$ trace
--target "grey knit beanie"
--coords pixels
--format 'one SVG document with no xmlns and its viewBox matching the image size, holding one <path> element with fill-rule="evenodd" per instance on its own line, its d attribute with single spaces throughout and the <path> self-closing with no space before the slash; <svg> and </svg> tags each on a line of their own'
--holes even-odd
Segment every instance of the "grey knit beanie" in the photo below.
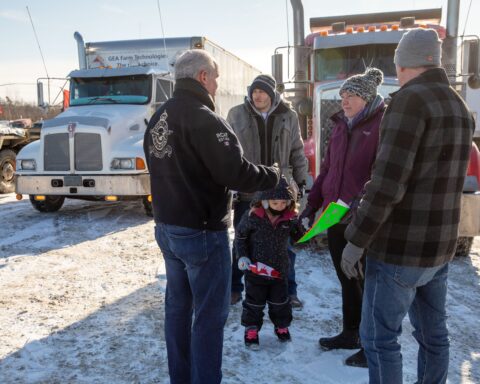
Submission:
<svg viewBox="0 0 480 384">
<path fill-rule="evenodd" d="M 267 74 L 263 74 L 256 77 L 253 81 L 248 91 L 248 95 L 251 101 L 254 89 L 260 89 L 264 91 L 268 94 L 271 99 L 272 103 L 275 99 L 276 81 L 273 77 Z"/>
<path fill-rule="evenodd" d="M 441 66 L 441 47 L 442 43 L 438 36 L 437 32 L 433 29 L 416 28 L 410 30 L 403 35 L 395 51 L 394 62 L 397 65 L 401 67 L 411 68 L 427 66 Z"/>
<path fill-rule="evenodd" d="M 345 81 L 340 89 L 339 93 L 341 96 L 344 92 L 348 92 L 355 95 L 360 97 L 368 103 L 372 101 L 377 94 L 377 89 L 379 85 L 383 82 L 383 72 L 376 68 L 367 68 L 364 74 L 355 75 L 350 77 Z"/>
</svg>

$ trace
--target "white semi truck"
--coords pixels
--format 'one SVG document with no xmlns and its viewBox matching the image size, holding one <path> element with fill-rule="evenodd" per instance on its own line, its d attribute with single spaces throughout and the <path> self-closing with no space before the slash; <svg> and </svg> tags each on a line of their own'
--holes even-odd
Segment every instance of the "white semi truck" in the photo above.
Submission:
<svg viewBox="0 0 480 384">
<path fill-rule="evenodd" d="M 67 198 L 115 201 L 121 199 L 143 199 L 147 214 L 151 213 L 149 177 L 143 151 L 143 136 L 149 119 L 162 103 L 171 97 L 174 83 L 173 68 L 176 57 L 186 49 L 205 49 L 214 56 L 220 67 L 219 87 L 215 99 L 217 110 L 224 118 L 231 107 L 241 103 L 253 78 L 261 73 L 257 69 L 203 37 L 193 37 L 84 43 L 80 34 L 76 31 L 80 69 L 69 73 L 70 91 L 69 108 L 55 118 L 44 121 L 40 140 L 24 147 L 17 156 L 16 173 L 16 191 L 18 200 L 28 194 L 33 207 L 42 212 L 51 212 L 59 210 Z M 43 104 L 43 84 L 39 83 L 39 104 Z"/>
</svg>

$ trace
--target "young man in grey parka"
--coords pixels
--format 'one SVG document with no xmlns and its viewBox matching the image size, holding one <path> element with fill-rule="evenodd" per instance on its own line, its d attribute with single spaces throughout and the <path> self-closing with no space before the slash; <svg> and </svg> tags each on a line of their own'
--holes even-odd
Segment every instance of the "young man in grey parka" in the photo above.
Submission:
<svg viewBox="0 0 480 384">
<path fill-rule="evenodd" d="M 238 138 L 244 151 L 244 157 L 255 164 L 271 165 L 278 162 L 282 174 L 286 176 L 288 181 L 294 180 L 300 188 L 306 184 L 308 164 L 304 151 L 304 146 L 300 131 L 298 118 L 296 113 L 286 101 L 282 100 L 281 96 L 276 89 L 276 82 L 274 78 L 265 74 L 256 77 L 249 88 L 244 103 L 234 107 L 229 111 L 227 119 Z M 295 253 L 289 249 L 290 263 L 291 267 L 288 278 L 289 295 L 293 307 L 301 307 L 302 303 L 297 297 L 294 265 L 295 261 Z M 241 281 L 242 273 L 234 262 L 232 266 L 232 304 L 239 302 L 242 297 L 243 285 Z M 244 212 L 248 210 L 253 194 L 239 193 L 239 199 L 234 206 L 234 227 L 236 228 Z"/>
</svg>

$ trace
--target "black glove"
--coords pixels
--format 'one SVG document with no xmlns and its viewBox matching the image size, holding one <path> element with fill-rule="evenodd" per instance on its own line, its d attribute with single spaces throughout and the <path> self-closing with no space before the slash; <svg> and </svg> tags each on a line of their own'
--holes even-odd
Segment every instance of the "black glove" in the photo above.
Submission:
<svg viewBox="0 0 480 384">
<path fill-rule="evenodd" d="M 349 222 L 352 222 L 355 215 L 360 202 L 361 198 L 360 196 L 357 196 L 353 198 L 351 203 L 350 204 L 350 208 L 340 221 L 340 224 L 345 224 L 347 225 L 351 223 Z"/>
<path fill-rule="evenodd" d="M 299 217 L 299 221 L 302 226 L 306 229 L 307 229 L 311 228 L 314 222 L 315 216 L 315 214 L 317 210 L 308 204 L 307 204 L 303 211 L 302 212 Z"/>
<path fill-rule="evenodd" d="M 238 191 L 235 191 L 231 190 L 232 198 L 232 203 L 234 204 L 240 201 L 240 196 Z"/>
<path fill-rule="evenodd" d="M 296 200 L 300 200 L 305 194 L 306 187 L 306 183 L 304 181 L 298 184 L 298 199 Z"/>
</svg>

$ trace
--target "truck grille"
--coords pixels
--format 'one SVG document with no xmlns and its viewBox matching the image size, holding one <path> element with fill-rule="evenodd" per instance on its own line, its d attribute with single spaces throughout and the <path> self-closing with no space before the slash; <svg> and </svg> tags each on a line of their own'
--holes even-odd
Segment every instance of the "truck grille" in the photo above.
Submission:
<svg viewBox="0 0 480 384">
<path fill-rule="evenodd" d="M 50 134 L 45 136 L 44 145 L 44 167 L 45 171 L 70 171 L 69 160 L 70 156 L 69 145 L 69 133 L 61 133 L 59 134 Z"/>
<path fill-rule="evenodd" d="M 75 136 L 75 169 L 78 171 L 98 171 L 102 170 L 102 160 L 101 141 L 100 134 L 84 133 L 77 133 Z"/>
<path fill-rule="evenodd" d="M 74 149 L 75 155 L 74 162 L 76 171 L 100 171 L 103 167 L 102 162 L 101 139 L 100 134 L 90 133 L 76 133 L 74 136 Z M 44 171 L 70 171 L 70 160 L 69 133 L 61 133 L 59 134 L 51 134 L 45 136 L 44 147 Z"/>
<path fill-rule="evenodd" d="M 321 100 L 321 119 L 320 123 L 322 128 L 321 137 L 321 160 L 323 161 L 327 149 L 330 136 L 335 125 L 333 121 L 329 118 L 334 114 L 341 110 L 341 100 Z"/>
</svg>

